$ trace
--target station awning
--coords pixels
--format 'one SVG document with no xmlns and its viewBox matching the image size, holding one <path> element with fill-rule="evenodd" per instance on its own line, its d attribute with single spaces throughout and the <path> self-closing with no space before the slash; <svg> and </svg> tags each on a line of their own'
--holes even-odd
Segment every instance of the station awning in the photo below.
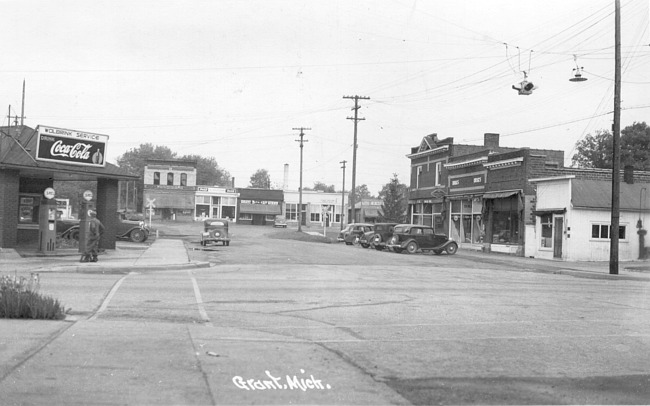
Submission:
<svg viewBox="0 0 650 406">
<path fill-rule="evenodd" d="M 264 214 L 273 215 L 282 214 L 281 207 L 279 204 L 277 205 L 257 204 L 243 203 L 240 206 L 240 213 L 255 214 Z"/>
</svg>

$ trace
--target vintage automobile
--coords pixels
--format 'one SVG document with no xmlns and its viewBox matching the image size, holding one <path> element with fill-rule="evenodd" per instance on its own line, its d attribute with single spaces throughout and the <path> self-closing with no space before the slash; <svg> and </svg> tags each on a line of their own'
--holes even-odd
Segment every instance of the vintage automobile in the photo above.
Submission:
<svg viewBox="0 0 650 406">
<path fill-rule="evenodd" d="M 276 215 L 274 221 L 274 227 L 287 228 L 287 221 L 285 217 L 280 215 Z"/>
<path fill-rule="evenodd" d="M 359 242 L 362 247 L 367 248 L 371 247 L 381 251 L 385 248 L 387 242 L 393 234 L 394 227 L 398 224 L 396 223 L 377 223 L 373 225 L 375 230 L 364 233 L 360 238 Z"/>
<path fill-rule="evenodd" d="M 416 253 L 419 249 L 424 252 L 431 251 L 438 255 L 444 252 L 450 255 L 455 254 L 458 248 L 457 243 L 443 234 L 435 234 L 434 229 L 430 226 L 406 224 L 395 225 L 393 234 L 386 245 L 386 247 L 397 253 L 405 251 L 410 254 Z"/>
<path fill-rule="evenodd" d="M 353 223 L 346 226 L 339 234 L 337 238 L 337 242 L 343 242 L 347 245 L 359 244 L 359 239 L 364 233 L 369 232 L 373 230 L 373 224 L 363 223 Z"/>
<path fill-rule="evenodd" d="M 204 230 L 201 235 L 201 245 L 205 246 L 209 243 L 216 243 L 221 242 L 225 246 L 229 246 L 230 242 L 230 237 L 228 229 L 229 227 L 229 221 L 226 219 L 205 219 L 204 222 Z"/>
<path fill-rule="evenodd" d="M 148 239 L 150 232 L 144 221 L 131 220 L 127 220 L 125 212 L 117 212 L 116 233 L 116 238 L 123 239 L 128 239 L 134 242 L 143 242 Z M 64 220 L 60 219 L 57 222 L 57 234 L 63 238 L 79 240 L 79 225 L 80 221 L 77 219 L 68 219 Z"/>
</svg>

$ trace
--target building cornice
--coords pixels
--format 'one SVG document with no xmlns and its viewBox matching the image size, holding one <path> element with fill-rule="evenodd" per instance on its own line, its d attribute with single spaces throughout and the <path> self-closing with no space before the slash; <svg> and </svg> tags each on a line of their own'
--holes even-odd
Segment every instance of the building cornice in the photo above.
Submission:
<svg viewBox="0 0 650 406">
<path fill-rule="evenodd" d="M 428 150 L 406 155 L 407 158 L 412 159 L 421 157 L 429 155 L 433 155 L 442 152 L 446 151 L 449 149 L 449 145 L 445 145 L 429 150 Z"/>
<path fill-rule="evenodd" d="M 444 164 L 444 167 L 449 170 L 452 170 L 467 167 L 474 166 L 478 164 L 485 164 L 485 162 L 487 162 L 488 157 L 481 157 L 476 159 L 465 161 L 448 163 Z"/>
<path fill-rule="evenodd" d="M 488 170 L 505 168 L 507 167 L 520 166 L 522 163 L 524 159 L 523 157 L 516 157 L 518 158 L 514 158 L 500 161 L 492 162 L 487 162 L 483 164 L 485 168 L 489 169 Z"/>
</svg>

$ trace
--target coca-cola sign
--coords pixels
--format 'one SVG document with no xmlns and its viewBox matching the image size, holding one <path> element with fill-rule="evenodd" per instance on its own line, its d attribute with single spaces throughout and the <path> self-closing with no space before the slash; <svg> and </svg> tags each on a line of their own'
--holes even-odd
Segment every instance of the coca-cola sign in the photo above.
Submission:
<svg viewBox="0 0 650 406">
<path fill-rule="evenodd" d="M 79 165 L 101 167 L 105 167 L 106 149 L 106 145 L 109 137 L 106 135 L 83 132 L 79 131 L 39 126 L 38 129 L 38 138 L 36 159 L 46 161 Z"/>
</svg>

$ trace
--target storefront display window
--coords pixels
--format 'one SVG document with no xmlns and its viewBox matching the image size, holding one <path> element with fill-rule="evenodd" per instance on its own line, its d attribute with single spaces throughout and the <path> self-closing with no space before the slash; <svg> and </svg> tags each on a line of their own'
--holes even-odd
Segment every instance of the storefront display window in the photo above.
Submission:
<svg viewBox="0 0 650 406">
<path fill-rule="evenodd" d="M 19 197 L 19 224 L 38 224 L 39 220 L 39 215 L 40 199 L 39 195 L 31 195 L 21 194 Z"/>
<path fill-rule="evenodd" d="M 451 210 L 451 238 L 462 243 L 482 243 L 484 238 L 484 230 L 483 217 L 481 213 L 482 207 L 482 200 L 479 198 L 459 200 L 452 201 Z"/>
<path fill-rule="evenodd" d="M 519 196 L 517 195 L 510 198 L 504 199 L 495 199 L 493 207 L 493 229 L 492 243 L 497 244 L 519 244 Z"/>
<path fill-rule="evenodd" d="M 286 219 L 288 220 L 297 221 L 297 207 L 298 205 L 294 203 L 287 203 L 286 206 Z"/>
</svg>

